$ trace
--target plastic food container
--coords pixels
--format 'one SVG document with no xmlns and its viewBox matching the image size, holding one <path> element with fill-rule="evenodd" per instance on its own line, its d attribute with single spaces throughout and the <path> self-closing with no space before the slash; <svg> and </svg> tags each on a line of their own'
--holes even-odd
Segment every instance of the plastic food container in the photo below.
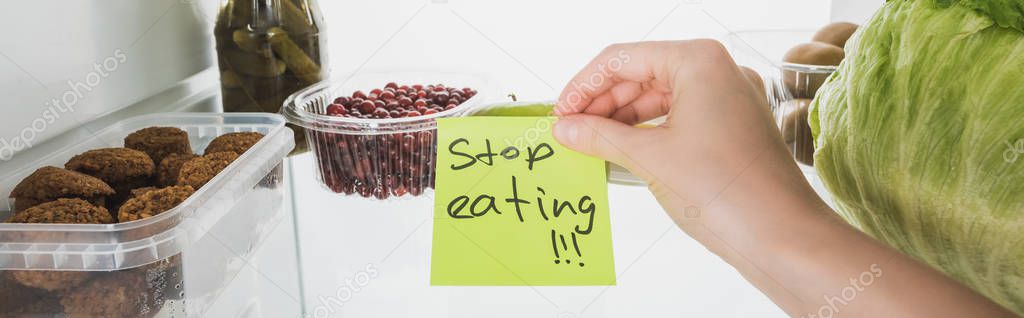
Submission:
<svg viewBox="0 0 1024 318">
<path fill-rule="evenodd" d="M 784 55 L 791 47 L 810 41 L 815 31 L 811 30 L 762 30 L 729 33 L 726 42 L 734 58 L 738 64 L 752 68 L 760 74 L 764 81 L 766 94 L 777 123 L 794 157 L 805 170 L 813 166 L 814 145 L 807 119 L 807 109 L 817 90 L 836 69 L 836 66 L 796 64 L 782 61 Z"/>
<path fill-rule="evenodd" d="M 126 119 L 65 146 L 57 151 L 41 155 L 31 163 L 0 176 L 0 192 L 7 193 L 23 178 L 41 166 L 62 166 L 70 157 L 90 149 L 122 146 L 122 140 L 129 133 L 149 126 L 174 126 L 189 132 L 192 149 L 201 150 L 215 137 L 228 132 L 255 131 L 265 134 L 264 138 L 176 208 L 147 219 L 119 224 L 23 224 L 0 223 L 0 312 L 16 316 L 148 317 L 184 317 L 203 316 L 231 284 L 243 279 L 237 277 L 253 252 L 287 215 L 281 163 L 294 144 L 291 130 L 284 128 L 285 121 L 280 115 L 247 113 L 229 114 L 169 114 L 148 115 Z M 21 287 L 21 281 L 61 282 L 52 290 Z M 294 273 L 287 284 L 298 286 L 298 274 Z M 0 217 L 9 218 L 11 208 L 0 212 Z M 4 197 L 2 207 L 11 207 L 10 200 Z M 60 285 L 76 281 L 75 287 L 67 288 Z"/>
<path fill-rule="evenodd" d="M 403 196 L 418 196 L 433 190 L 436 153 L 436 118 L 459 117 L 483 103 L 487 82 L 474 76 L 446 73 L 373 73 L 359 76 L 332 78 L 297 92 L 286 100 L 281 112 L 291 123 L 305 128 L 310 149 L 314 154 L 318 179 L 324 187 L 336 193 L 383 200 Z M 368 92 L 374 88 L 383 88 L 389 81 L 402 85 L 423 84 L 443 84 L 448 87 L 467 87 L 476 89 L 478 93 L 455 108 L 437 113 L 415 117 L 387 119 L 366 119 L 331 116 L 326 115 L 326 108 L 338 96 L 350 96 L 357 90 Z"/>
</svg>

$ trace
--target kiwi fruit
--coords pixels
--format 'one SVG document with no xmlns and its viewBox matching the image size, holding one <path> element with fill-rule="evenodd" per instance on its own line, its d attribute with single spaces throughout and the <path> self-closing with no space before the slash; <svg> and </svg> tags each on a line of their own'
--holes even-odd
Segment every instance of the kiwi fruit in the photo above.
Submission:
<svg viewBox="0 0 1024 318">
<path fill-rule="evenodd" d="M 784 139 L 786 143 L 791 143 L 799 137 L 803 137 L 803 132 L 809 131 L 809 126 L 807 123 L 807 117 L 809 113 L 809 106 L 812 100 L 810 99 L 794 99 L 783 102 L 780 106 L 781 111 L 785 115 L 780 126 Z"/>
<path fill-rule="evenodd" d="M 845 44 L 859 26 L 857 24 L 846 22 L 834 22 L 836 23 L 831 23 L 823 27 L 812 37 L 812 41 L 827 43 L 841 48 L 845 47 Z"/>
<path fill-rule="evenodd" d="M 783 57 L 783 61 L 791 63 L 812 65 L 835 66 L 839 65 L 846 56 L 842 48 L 831 44 L 820 42 L 809 42 L 797 45 L 790 49 Z"/>
<path fill-rule="evenodd" d="M 809 99 L 795 99 L 784 102 L 780 105 L 781 109 L 785 115 L 782 120 L 781 127 L 782 135 L 786 144 L 790 147 L 792 153 L 797 160 L 802 163 L 813 166 L 814 145 L 810 127 L 808 122 L 809 108 L 812 101 Z"/>
<path fill-rule="evenodd" d="M 783 58 L 784 62 L 816 66 L 836 66 L 840 64 L 845 56 L 843 49 L 833 45 L 819 42 L 810 42 L 798 45 L 789 50 Z M 795 98 L 813 98 L 816 92 L 831 73 L 830 71 L 823 71 L 803 70 L 800 66 L 783 65 L 783 80 L 786 87 Z"/>
</svg>

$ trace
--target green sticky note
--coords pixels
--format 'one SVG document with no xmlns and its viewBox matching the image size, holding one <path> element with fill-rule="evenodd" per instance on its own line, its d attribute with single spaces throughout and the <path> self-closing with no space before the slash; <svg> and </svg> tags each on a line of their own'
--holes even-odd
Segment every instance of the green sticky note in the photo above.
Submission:
<svg viewBox="0 0 1024 318">
<path fill-rule="evenodd" d="M 438 120 L 436 178 L 434 214 L 434 232 L 431 265 L 431 285 L 509 286 L 514 285 L 615 285 L 615 277 L 607 195 L 605 161 L 563 148 L 550 133 L 555 119 L 550 117 L 468 117 Z"/>
</svg>

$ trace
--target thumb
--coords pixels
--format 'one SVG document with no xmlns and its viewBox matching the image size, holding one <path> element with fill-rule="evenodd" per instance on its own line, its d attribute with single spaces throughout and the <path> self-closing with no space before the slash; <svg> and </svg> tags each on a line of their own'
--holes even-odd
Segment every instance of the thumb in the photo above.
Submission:
<svg viewBox="0 0 1024 318">
<path fill-rule="evenodd" d="M 554 125 L 553 132 L 554 138 L 567 148 L 612 162 L 631 170 L 637 165 L 632 158 L 640 146 L 647 142 L 640 138 L 650 132 L 646 129 L 633 127 L 624 123 L 600 116 L 585 114 L 576 114 L 561 117 Z"/>
</svg>

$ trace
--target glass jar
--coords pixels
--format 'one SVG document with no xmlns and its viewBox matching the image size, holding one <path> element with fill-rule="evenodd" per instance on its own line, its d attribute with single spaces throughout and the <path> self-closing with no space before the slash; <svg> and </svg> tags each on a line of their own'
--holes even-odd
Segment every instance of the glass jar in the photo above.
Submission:
<svg viewBox="0 0 1024 318">
<path fill-rule="evenodd" d="M 325 28 L 321 12 L 315 0 L 223 0 L 214 30 L 220 75 L 224 112 L 259 112 L 278 113 L 285 99 L 296 91 L 323 80 L 328 70 L 327 64 Z M 295 131 L 296 147 L 292 154 L 306 151 L 305 134 L 300 127 L 290 126 Z"/>
</svg>

